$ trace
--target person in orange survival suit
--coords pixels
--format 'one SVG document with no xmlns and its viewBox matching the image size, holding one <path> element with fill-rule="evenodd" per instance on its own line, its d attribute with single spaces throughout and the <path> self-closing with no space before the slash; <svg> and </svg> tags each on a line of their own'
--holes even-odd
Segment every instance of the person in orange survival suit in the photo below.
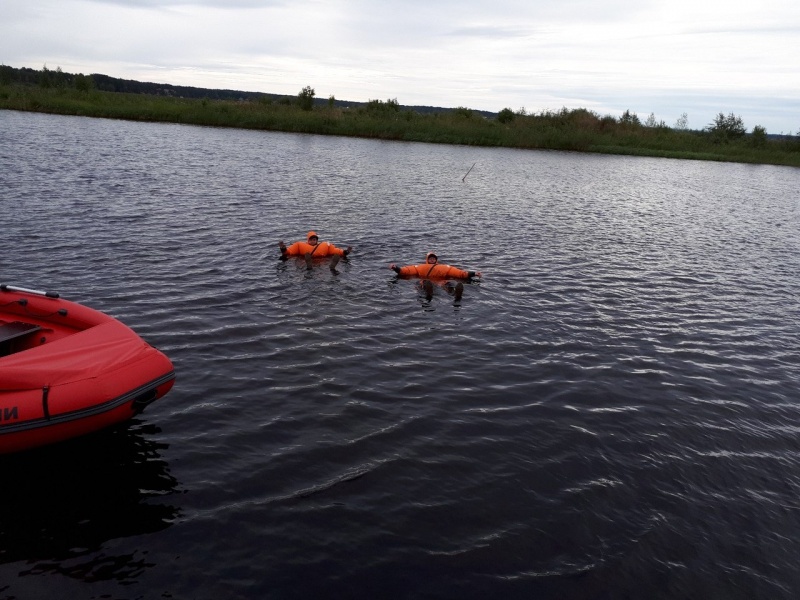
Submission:
<svg viewBox="0 0 800 600">
<path fill-rule="evenodd" d="M 297 241 L 287 247 L 283 240 L 279 241 L 279 247 L 281 254 L 281 259 L 285 260 L 290 256 L 303 256 L 309 269 L 311 268 L 311 259 L 317 257 L 321 257 L 334 256 L 329 267 L 333 272 L 341 257 L 346 258 L 352 250 L 351 245 L 344 249 L 338 248 L 329 242 L 319 242 L 317 233 L 314 231 L 309 231 L 307 235 L 307 242 Z"/>
<path fill-rule="evenodd" d="M 426 260 L 424 264 L 399 267 L 392 263 L 389 268 L 395 271 L 399 277 L 417 277 L 424 280 L 423 285 L 428 297 L 432 297 L 432 285 L 430 280 L 440 280 L 449 293 L 455 293 L 456 299 L 460 299 L 463 292 L 463 283 L 459 281 L 454 287 L 449 281 L 442 280 L 459 279 L 470 280 L 475 277 L 482 277 L 480 272 L 462 270 L 456 267 L 439 263 L 437 255 L 430 251 L 426 256 Z"/>
</svg>

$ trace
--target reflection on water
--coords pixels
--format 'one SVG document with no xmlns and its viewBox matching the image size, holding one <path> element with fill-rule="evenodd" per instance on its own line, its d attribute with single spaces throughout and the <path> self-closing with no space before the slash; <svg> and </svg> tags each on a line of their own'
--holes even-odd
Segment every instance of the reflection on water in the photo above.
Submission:
<svg viewBox="0 0 800 600">
<path fill-rule="evenodd" d="M 177 483 L 160 454 L 168 446 L 150 439 L 160 430 L 154 425 L 134 421 L 129 425 L 104 431 L 54 446 L 0 458 L 0 471 L 6 484 L 0 497 L 0 564 L 24 561 L 26 565 L 19 575 L 58 573 L 87 581 L 112 579 L 120 581 L 133 580 L 150 564 L 137 553 L 112 554 L 103 549 L 104 543 L 115 538 L 147 534 L 165 529 L 179 517 L 180 509 L 170 503 L 169 497 L 177 492 Z"/>
<path fill-rule="evenodd" d="M 411 295 L 415 293 L 423 311 L 430 312 L 446 306 L 451 306 L 454 312 L 459 312 L 463 302 L 469 302 L 470 286 L 480 285 L 476 282 L 462 283 L 460 289 L 450 281 L 445 282 L 422 280 L 404 280 L 398 278 L 390 283 L 401 288 L 401 294 Z"/>
</svg>

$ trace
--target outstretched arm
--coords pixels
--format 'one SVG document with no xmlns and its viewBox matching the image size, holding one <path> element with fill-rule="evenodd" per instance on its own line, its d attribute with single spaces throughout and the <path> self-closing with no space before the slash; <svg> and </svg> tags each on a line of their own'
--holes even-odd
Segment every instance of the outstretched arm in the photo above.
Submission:
<svg viewBox="0 0 800 600">
<path fill-rule="evenodd" d="M 393 263 L 388 267 L 391 269 L 399 276 L 404 277 L 411 277 L 419 275 L 418 270 L 416 265 L 408 265 L 403 267 L 399 267 Z"/>
<path fill-rule="evenodd" d="M 329 242 L 322 242 L 318 245 L 320 249 L 318 253 L 321 256 L 339 256 L 345 258 L 351 253 L 353 249 L 352 246 L 349 246 L 345 249 L 340 248 Z"/>
<path fill-rule="evenodd" d="M 453 278 L 471 280 L 476 277 L 481 277 L 481 272 L 463 270 L 456 267 L 449 267 L 449 268 L 446 274 L 448 278 Z"/>
</svg>

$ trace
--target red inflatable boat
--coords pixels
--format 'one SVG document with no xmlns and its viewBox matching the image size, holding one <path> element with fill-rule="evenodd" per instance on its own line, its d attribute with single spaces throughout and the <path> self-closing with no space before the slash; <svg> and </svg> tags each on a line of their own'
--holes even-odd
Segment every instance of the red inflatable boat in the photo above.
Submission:
<svg viewBox="0 0 800 600">
<path fill-rule="evenodd" d="M 0 454 L 19 451 L 79 436 L 126 420 L 141 412 L 149 404 L 167 393 L 173 386 L 175 375 L 172 363 L 166 356 L 146 343 L 131 329 L 104 313 L 59 298 L 58 294 L 0 285 Z"/>
</svg>

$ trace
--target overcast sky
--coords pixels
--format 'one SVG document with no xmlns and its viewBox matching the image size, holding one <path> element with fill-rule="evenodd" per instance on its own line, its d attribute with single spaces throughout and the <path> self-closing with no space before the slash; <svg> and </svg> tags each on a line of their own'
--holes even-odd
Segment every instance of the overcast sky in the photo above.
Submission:
<svg viewBox="0 0 800 600">
<path fill-rule="evenodd" d="M 579 107 L 617 117 L 628 108 L 644 121 L 651 113 L 671 127 L 684 112 L 692 129 L 704 128 L 719 113 L 740 115 L 749 131 L 761 124 L 770 133 L 796 133 L 800 128 L 800 0 L 426 0 L 0 0 L 0 63 L 15 67 L 60 69 L 74 73 L 99 73 L 140 81 L 296 95 L 306 85 L 313 87 L 317 97 L 356 101 L 396 99 L 402 105 L 459 106 L 496 112 L 506 107 L 529 112 Z"/>
</svg>

